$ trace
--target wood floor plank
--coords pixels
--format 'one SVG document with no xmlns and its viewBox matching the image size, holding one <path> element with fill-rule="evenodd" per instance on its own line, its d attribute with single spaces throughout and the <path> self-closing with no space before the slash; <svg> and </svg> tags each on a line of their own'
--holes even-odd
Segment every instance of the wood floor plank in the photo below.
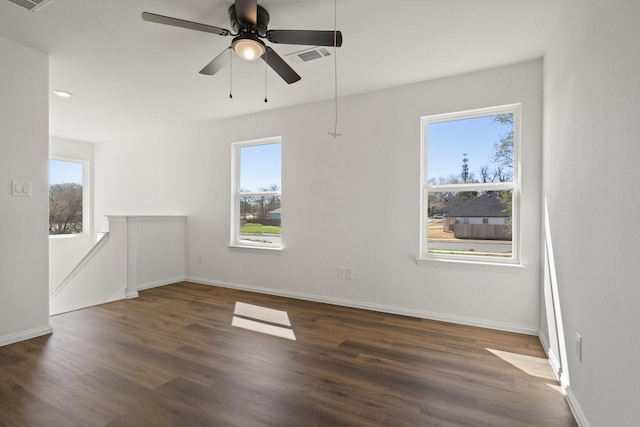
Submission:
<svg viewBox="0 0 640 427">
<path fill-rule="evenodd" d="M 576 426 L 574 420 L 536 337 L 272 296 L 186 282 L 141 291 L 138 299 L 120 301 L 51 317 L 54 334 L 0 348 L 0 426 L 295 426 Z M 287 312 L 296 341 L 284 339 L 232 326 L 236 301 Z"/>
</svg>

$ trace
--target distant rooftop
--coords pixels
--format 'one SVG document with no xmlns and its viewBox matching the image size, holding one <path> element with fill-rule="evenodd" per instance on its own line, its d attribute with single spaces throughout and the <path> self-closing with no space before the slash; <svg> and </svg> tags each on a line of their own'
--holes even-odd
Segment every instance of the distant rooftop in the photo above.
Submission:
<svg viewBox="0 0 640 427">
<path fill-rule="evenodd" d="M 442 211 L 445 217 L 508 217 L 511 215 L 505 209 L 501 202 L 495 194 L 488 193 L 481 196 L 467 199 L 463 198 L 459 198 L 450 200 L 447 205 Z"/>
</svg>

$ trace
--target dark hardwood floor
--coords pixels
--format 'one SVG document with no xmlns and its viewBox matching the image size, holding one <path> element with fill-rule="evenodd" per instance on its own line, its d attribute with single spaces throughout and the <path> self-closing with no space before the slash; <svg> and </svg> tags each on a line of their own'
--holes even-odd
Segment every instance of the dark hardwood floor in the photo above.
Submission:
<svg viewBox="0 0 640 427">
<path fill-rule="evenodd" d="M 194 284 L 186 282 L 143 291 L 136 300 L 124 300 L 52 317 L 53 334 L 0 348 L 0 426 L 456 426 L 576 426 L 570 410 L 552 374 L 536 337 L 398 316 Z M 231 326 L 236 301 L 287 311 L 296 341 Z"/>
</svg>

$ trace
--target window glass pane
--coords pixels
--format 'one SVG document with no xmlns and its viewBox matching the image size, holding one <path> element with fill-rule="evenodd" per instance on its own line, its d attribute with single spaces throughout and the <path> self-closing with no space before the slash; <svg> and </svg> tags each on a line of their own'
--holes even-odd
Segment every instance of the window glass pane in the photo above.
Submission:
<svg viewBox="0 0 640 427">
<path fill-rule="evenodd" d="M 441 184 L 507 182 L 513 182 L 513 113 L 507 113 L 473 118 L 431 123 L 427 124 L 427 144 L 428 148 L 427 165 L 428 183 L 432 185 Z"/>
<path fill-rule="evenodd" d="M 432 254 L 488 256 L 497 257 L 512 257 L 512 190 L 500 191 L 436 192 L 428 192 L 427 245 L 427 253 Z"/>
<path fill-rule="evenodd" d="M 249 244 L 256 244 L 277 246 L 281 246 L 281 196 L 277 195 L 262 195 L 264 196 L 240 197 L 240 206 L 239 237 L 240 243 Z"/>
<path fill-rule="evenodd" d="M 240 148 L 240 191 L 245 192 L 268 191 L 279 191 L 281 187 L 281 143 L 275 143 L 271 144 L 253 145 L 245 146 Z"/>
<path fill-rule="evenodd" d="M 83 229 L 83 163 L 55 160 L 49 160 L 49 235 L 62 234 L 73 234 L 82 233 Z"/>
</svg>

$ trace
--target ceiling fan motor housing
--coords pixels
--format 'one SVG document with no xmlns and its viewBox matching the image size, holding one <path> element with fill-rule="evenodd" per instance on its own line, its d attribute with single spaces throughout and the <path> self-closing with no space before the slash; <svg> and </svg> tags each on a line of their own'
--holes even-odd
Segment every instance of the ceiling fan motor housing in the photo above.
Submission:
<svg viewBox="0 0 640 427">
<path fill-rule="evenodd" d="M 265 37 L 270 18 L 268 12 L 261 6 L 257 5 L 257 21 L 255 24 L 251 22 L 245 22 L 237 18 L 237 16 L 235 3 L 229 7 L 228 14 L 230 19 L 230 23 L 234 31 L 239 34 L 248 33 L 252 33 L 257 34 L 262 37 Z"/>
<path fill-rule="evenodd" d="M 233 4 L 228 8 L 228 14 L 233 31 L 219 27 L 148 12 L 142 12 L 142 19 L 146 21 L 224 36 L 233 36 L 232 45 L 227 48 L 206 65 L 199 73 L 206 75 L 213 75 L 230 63 L 231 57 L 227 52 L 231 47 L 242 58 L 248 61 L 256 60 L 260 58 L 288 84 L 298 82 L 302 78 L 285 61 L 279 54 L 261 40 L 267 38 L 271 43 L 318 46 L 334 46 L 338 47 L 342 45 L 342 35 L 340 31 L 298 30 L 267 29 L 270 19 L 269 12 L 257 4 L 257 0 L 233 0 Z"/>
</svg>

